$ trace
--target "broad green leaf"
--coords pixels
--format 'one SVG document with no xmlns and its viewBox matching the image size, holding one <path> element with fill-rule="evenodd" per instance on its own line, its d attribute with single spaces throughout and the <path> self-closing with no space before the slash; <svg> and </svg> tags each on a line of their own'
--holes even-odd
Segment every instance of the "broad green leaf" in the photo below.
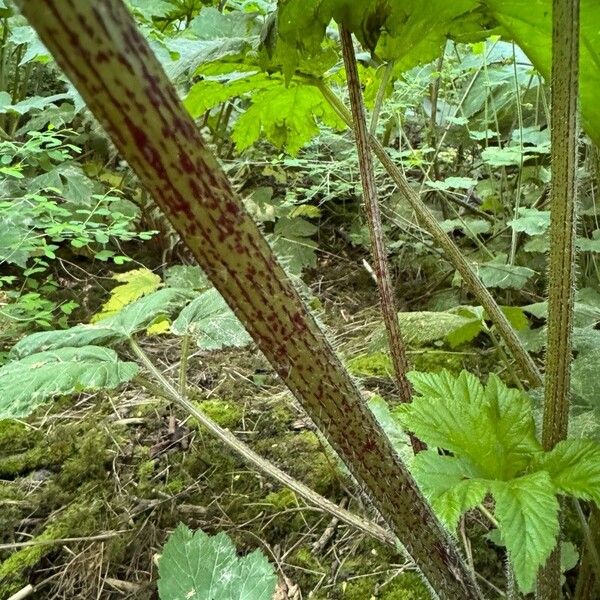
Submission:
<svg viewBox="0 0 600 600">
<path fill-rule="evenodd" d="M 245 73 L 243 78 L 223 82 L 218 80 L 203 80 L 193 84 L 183 102 L 192 117 L 197 118 L 201 116 L 208 110 L 230 99 L 250 93 L 256 93 L 260 91 L 275 87 L 281 90 L 283 86 L 283 80 L 276 78 L 272 78 L 262 73 Z"/>
<path fill-rule="evenodd" d="M 150 20 L 154 17 L 165 17 L 169 12 L 175 8 L 173 4 L 166 0 L 128 0 L 129 6 L 136 12 L 148 20 Z"/>
<path fill-rule="evenodd" d="M 527 208 L 519 208 L 519 217 L 507 223 L 516 231 L 523 232 L 531 236 L 544 234 L 548 229 L 550 225 L 550 211 L 542 211 L 537 209 Z"/>
<path fill-rule="evenodd" d="M 289 273 L 299 275 L 304 267 L 316 267 L 316 253 L 317 243 L 310 238 L 317 233 L 318 229 L 314 224 L 300 217 L 282 217 L 276 222 L 273 233 L 269 238 L 270 243 L 277 256 L 283 258 Z"/>
<path fill-rule="evenodd" d="M 145 267 L 112 276 L 114 279 L 122 283 L 113 289 L 109 299 L 102 307 L 101 311 L 92 317 L 91 323 L 98 322 L 115 315 L 127 305 L 141 297 L 158 289 L 162 283 L 160 277 Z"/>
<path fill-rule="evenodd" d="M 600 390 L 597 383 L 598 371 L 598 367 L 600 364 L 600 347 L 593 350 L 583 352 L 575 358 L 572 364 L 572 371 L 571 376 L 573 392 L 591 406 L 600 408 Z"/>
<path fill-rule="evenodd" d="M 505 544 L 520 588 L 524 590 L 532 589 L 538 570 L 545 562 L 556 544 L 559 530 L 558 512 L 559 504 L 554 492 L 554 486 L 547 472 L 541 471 L 510 481 L 493 483 L 492 490 L 495 500 L 495 515 L 500 527 L 502 539 Z"/>
<path fill-rule="evenodd" d="M 532 455 L 541 449 L 535 435 L 535 427 L 530 400 L 519 391 L 508 387 L 492 374 L 484 387 L 474 375 L 464 371 L 456 377 L 446 370 L 438 374 L 413 372 L 407 374 L 416 392 L 412 403 L 396 408 L 397 414 L 406 430 L 411 431 L 428 445 L 452 451 L 478 469 L 479 477 L 490 479 L 511 479 L 530 462 Z"/>
<path fill-rule="evenodd" d="M 427 450 L 419 453 L 414 457 L 411 467 L 411 471 L 417 482 L 439 517 L 450 530 L 455 530 L 461 515 L 481 503 L 488 492 L 490 485 L 489 481 L 477 478 L 478 472 L 467 462 L 457 457 L 440 455 L 437 450 Z"/>
<path fill-rule="evenodd" d="M 195 265 L 175 265 L 165 269 L 165 285 L 168 287 L 195 290 L 203 290 L 210 286 L 207 277 L 199 266 Z"/>
<path fill-rule="evenodd" d="M 247 332 L 216 289 L 211 289 L 202 293 L 183 309 L 171 327 L 171 331 L 177 335 L 191 335 L 196 341 L 199 347 L 208 350 L 214 350 L 226 347 L 233 347 L 244 346 L 252 341 Z"/>
<path fill-rule="evenodd" d="M 300 148 L 319 133 L 317 119 L 336 129 L 343 129 L 344 125 L 340 120 L 315 86 L 292 83 L 287 89 L 279 87 L 260 91 L 252 96 L 252 104 L 234 125 L 232 138 L 241 152 L 259 139 L 262 133 L 277 148 L 284 148 L 292 155 L 296 154 Z"/>
<path fill-rule="evenodd" d="M 45 401 L 55 396 L 104 389 L 113 389 L 133 378 L 138 373 L 138 366 L 134 363 L 121 361 L 113 350 L 96 346 L 85 346 L 77 348 L 65 348 L 33 354 L 0 367 L 0 418 L 23 418 L 32 412 Z"/>
<path fill-rule="evenodd" d="M 500 256 L 486 263 L 481 263 L 476 266 L 479 276 L 486 287 L 497 287 L 501 289 L 522 289 L 535 273 L 531 268 L 514 265 L 510 265 L 506 263 L 504 257 Z"/>
<path fill-rule="evenodd" d="M 539 464 L 540 469 L 548 472 L 557 491 L 586 500 L 594 500 L 600 507 L 600 444 L 591 440 L 577 439 L 568 439 L 558 443 L 553 450 L 544 454 Z"/>
<path fill-rule="evenodd" d="M 211 537 L 201 531 L 193 532 L 181 523 L 169 537 L 160 559 L 158 589 L 161 600 L 273 600 L 277 579 L 276 573 L 263 554 L 257 550 L 242 558 L 237 556 L 235 547 L 229 537 L 223 532 Z"/>
<path fill-rule="evenodd" d="M 195 292 L 189 290 L 169 288 L 164 288 L 150 294 L 135 301 L 128 305 L 115 315 L 102 320 L 96 324 L 81 324 L 66 330 L 56 330 L 31 334 L 18 342 L 11 351 L 10 357 L 23 357 L 37 352 L 72 347 L 80 347 L 99 344 L 110 345 L 125 340 L 135 334 L 146 329 L 150 325 L 160 316 L 171 316 L 196 296 Z"/>
</svg>

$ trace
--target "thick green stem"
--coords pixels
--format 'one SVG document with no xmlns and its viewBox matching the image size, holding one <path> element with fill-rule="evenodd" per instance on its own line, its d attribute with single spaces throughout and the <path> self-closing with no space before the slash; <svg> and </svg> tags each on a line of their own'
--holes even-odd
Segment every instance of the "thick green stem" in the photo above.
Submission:
<svg viewBox="0 0 600 600">
<path fill-rule="evenodd" d="M 447 259 L 458 271 L 469 290 L 483 307 L 515 359 L 521 371 L 533 387 L 540 387 L 544 384 L 542 377 L 534 361 L 525 349 L 512 326 L 488 290 L 483 284 L 456 244 L 443 230 L 435 217 L 408 183 L 404 175 L 389 156 L 380 142 L 374 137 L 370 135 L 370 145 L 373 151 L 415 212 L 421 225 L 434 239 L 444 252 Z M 349 127 L 353 127 L 352 115 L 343 103 L 329 87 L 320 80 L 312 82 L 321 89 L 324 96 Z"/>
<path fill-rule="evenodd" d="M 576 191 L 577 154 L 577 115 L 579 36 L 579 0 L 553 0 L 553 37 L 551 131 L 552 153 L 551 157 L 552 183 L 550 202 L 551 216 L 549 270 L 548 326 L 542 442 L 545 450 L 550 450 L 567 436 L 570 388 L 570 372 L 572 356 L 571 340 L 574 302 L 575 277 Z M 537 595 L 540 600 L 559 600 L 561 592 L 560 543 L 539 575 Z"/>
<path fill-rule="evenodd" d="M 351 34 L 347 28 L 340 26 L 340 34 L 350 100 L 353 115 L 354 129 L 365 208 L 369 229 L 375 276 L 384 323 L 400 401 L 406 403 L 411 402 L 412 392 L 411 387 L 406 375 L 409 369 L 405 345 L 400 329 L 395 305 L 393 285 L 390 276 L 373 165 L 372 154 L 369 147 L 369 134 L 367 128 L 365 112 L 353 43 Z M 424 449 L 424 444 L 411 435 L 411 443 L 415 453 Z"/>
<path fill-rule="evenodd" d="M 122 0 L 20 0 L 23 12 L 72 81 L 134 171 L 181 236 L 207 274 L 272 365 L 365 490 L 437 594 L 445 600 L 482 598 L 476 583 L 449 534 L 439 522 L 367 406 L 350 375 L 346 371 L 259 230 L 232 189 L 229 180 L 209 150 L 144 37 L 140 33 Z"/>
</svg>

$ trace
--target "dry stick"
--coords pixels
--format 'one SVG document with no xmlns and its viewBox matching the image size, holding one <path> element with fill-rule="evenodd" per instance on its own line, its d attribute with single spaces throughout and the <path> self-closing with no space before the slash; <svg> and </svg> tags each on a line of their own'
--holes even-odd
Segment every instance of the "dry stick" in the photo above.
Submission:
<svg viewBox="0 0 600 600">
<path fill-rule="evenodd" d="M 352 37 L 349 30 L 343 24 L 340 28 L 341 43 L 354 124 L 354 128 L 365 207 L 369 228 L 376 281 L 379 293 L 380 307 L 382 313 L 400 401 L 406 403 L 411 402 L 412 392 L 411 387 L 406 375 L 409 368 L 405 345 L 399 326 L 392 282 L 389 271 L 372 157 L 368 142 L 369 134 L 367 128 L 365 112 Z M 410 439 L 415 453 L 425 449 L 425 445 L 411 434 Z"/>
<path fill-rule="evenodd" d="M 160 391 L 168 398 L 198 420 L 207 430 L 219 439 L 244 459 L 256 467 L 266 475 L 271 477 L 295 492 L 309 503 L 330 514 L 341 521 L 366 533 L 385 544 L 398 548 L 398 540 L 389 530 L 367 519 L 361 517 L 339 506 L 292 477 L 258 454 L 228 430 L 221 427 L 177 390 L 154 364 L 137 342 L 132 339 L 130 345 L 133 352 L 160 385 Z"/>
<path fill-rule="evenodd" d="M 403 174 L 390 157 L 380 142 L 374 137 L 370 135 L 370 144 L 371 148 L 398 187 L 400 192 L 412 207 L 421 225 L 430 234 L 445 253 L 447 259 L 460 274 L 467 287 L 484 309 L 515 359 L 522 373 L 533 387 L 542 387 L 543 379 L 535 363 L 523 346 L 515 331 L 487 288 L 483 284 L 456 244 L 443 230 L 435 217 L 411 187 Z M 334 92 L 322 80 L 312 80 L 340 117 L 349 127 L 353 127 L 352 115 Z"/>
<path fill-rule="evenodd" d="M 112 140 L 171 223 L 280 377 L 346 464 L 437 594 L 444 600 L 480 600 L 481 594 L 474 577 L 447 530 L 443 527 L 363 399 L 353 379 L 345 369 L 239 197 L 179 99 L 177 93 L 122 0 L 18 0 L 27 18 L 86 101 L 89 108 L 108 131 Z"/>
<path fill-rule="evenodd" d="M 550 200 L 551 218 L 550 235 L 549 277 L 546 366 L 542 442 L 544 448 L 547 452 L 567 436 L 570 388 L 570 373 L 572 358 L 572 329 L 575 282 L 576 188 L 577 154 L 577 117 L 579 38 L 579 0 L 553 0 L 553 32 L 551 108 L 551 156 L 552 186 Z M 541 600 L 560 600 L 561 594 L 560 543 L 558 544 L 538 576 L 537 597 Z"/>
</svg>

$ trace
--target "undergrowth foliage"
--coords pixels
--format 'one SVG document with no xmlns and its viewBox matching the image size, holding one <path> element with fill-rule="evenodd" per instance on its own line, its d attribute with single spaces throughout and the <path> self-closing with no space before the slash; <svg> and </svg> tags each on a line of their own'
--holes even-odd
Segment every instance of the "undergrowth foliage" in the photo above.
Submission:
<svg viewBox="0 0 600 600">
<path fill-rule="evenodd" d="M 344 112 L 332 98 L 345 101 L 346 78 L 339 46 L 339 26 L 351 31 L 360 47 L 357 66 L 371 131 L 400 173 L 375 165 L 390 271 L 397 281 L 398 321 L 410 357 L 434 356 L 430 370 L 411 370 L 412 402 L 396 407 L 385 325 L 375 316 L 342 350 L 344 362 L 360 387 L 376 391 L 367 402 L 387 445 L 406 463 L 424 498 L 422 508 L 444 525 L 431 548 L 419 548 L 420 532 L 410 530 L 417 563 L 440 598 L 483 597 L 473 576 L 484 548 L 493 548 L 495 564 L 478 575 L 490 594 L 503 588 L 512 600 L 532 593 L 545 564 L 576 600 L 595 599 L 600 578 L 594 511 L 600 508 L 600 398 L 595 376 L 600 358 L 599 226 L 600 118 L 595 95 L 600 84 L 600 5 L 594 0 L 581 0 L 580 104 L 584 133 L 579 140 L 578 278 L 573 311 L 569 437 L 544 451 L 539 401 L 548 325 L 557 319 L 544 297 L 554 274 L 546 274 L 551 222 L 551 129 L 548 84 L 552 63 L 552 0 L 540 0 L 524 10 L 521 1 L 473 0 L 392 3 L 386 0 L 244 0 L 229 2 L 174 0 L 128 0 L 127 5 L 162 66 L 269 246 L 310 307 L 340 319 L 322 289 L 343 260 L 350 266 L 349 282 L 361 275 L 368 304 L 374 298 L 369 229 L 361 209 L 357 154 Z M 0 423 L 29 418 L 72 396 L 104 390 L 115 403 L 127 390 L 158 390 L 241 455 L 252 452 L 229 431 L 214 424 L 191 399 L 188 359 L 227 349 L 252 349 L 253 322 L 236 317 L 243 302 L 212 286 L 219 263 L 206 269 L 177 263 L 180 238 L 163 216 L 156 216 L 139 184 L 35 32 L 8 0 L 0 0 L 3 42 L 0 65 Z M 224 531 L 213 536 L 180 524 L 171 534 L 158 559 L 158 590 L 161 600 L 268 600 L 279 596 L 283 578 L 259 549 L 241 557 Z M 393 531 L 336 510 L 308 492 L 308 501 L 398 549 Z M 175 378 L 142 348 L 144 339 L 158 345 L 176 339 L 180 354 Z M 300 326 L 276 340 L 279 363 L 304 333 Z M 252 464 L 286 485 L 285 475 L 259 457 Z M 353 301 L 339 311 L 345 321 L 360 320 Z M 49 0 L 53 8 L 77 13 L 71 0 Z M 19 0 L 34 27 L 42 30 L 27 0 Z M 428 447 L 412 457 L 409 434 Z M 232 212 L 231 203 L 218 222 L 227 233 Z M 440 235 L 465 264 L 440 249 Z M 478 290 L 495 294 L 491 307 L 478 298 Z M 347 454 L 363 458 L 373 449 L 366 446 Z M 253 313 L 258 321 L 272 308 L 265 305 Z M 450 357 L 458 367 L 449 371 L 441 356 Z M 382 511 L 392 526 L 402 518 Z M 385 584 L 368 593 L 384 598 Z M 274 312 L 269 333 L 278 330 Z M 462 543 L 470 565 L 457 549 Z M 318 423 L 322 415 L 306 411 Z"/>
</svg>

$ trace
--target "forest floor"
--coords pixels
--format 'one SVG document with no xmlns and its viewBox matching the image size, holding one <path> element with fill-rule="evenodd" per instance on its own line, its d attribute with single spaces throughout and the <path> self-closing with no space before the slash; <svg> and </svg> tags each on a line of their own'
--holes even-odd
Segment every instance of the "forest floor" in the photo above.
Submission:
<svg viewBox="0 0 600 600">
<path fill-rule="evenodd" d="M 279 599 L 426 600 L 431 597 L 410 563 L 402 555 L 308 505 L 294 493 L 249 467 L 177 408 L 135 383 L 119 394 L 105 392 L 61 400 L 45 406 L 26 422 L 0 421 L 0 600 L 32 584 L 36 590 L 31 597 L 53 599 L 156 598 L 157 556 L 170 531 L 180 522 L 212 534 L 225 530 L 242 553 L 259 547 L 279 569 Z M 212 353 L 193 352 L 188 363 L 191 397 L 206 413 L 276 465 L 330 499 L 358 513 L 376 518 L 356 486 L 259 353 L 250 349 Z M 346 267 L 310 285 L 322 307 L 322 319 L 332 341 L 367 394 L 376 391 L 393 404 L 394 387 L 386 354 L 370 351 L 368 342 L 377 324 L 376 291 L 368 276 Z M 458 351 L 436 346 L 413 349 L 410 354 L 415 369 L 479 370 L 491 357 L 476 348 Z M 168 377 L 176 378 L 180 344 L 174 337 L 148 337 L 143 346 Z M 496 584 L 502 584 L 502 574 L 486 573 L 485 563 L 498 564 L 496 551 L 483 545 L 475 553 L 478 570 Z M 345 290 L 342 297 L 333 290 Z"/>
</svg>

